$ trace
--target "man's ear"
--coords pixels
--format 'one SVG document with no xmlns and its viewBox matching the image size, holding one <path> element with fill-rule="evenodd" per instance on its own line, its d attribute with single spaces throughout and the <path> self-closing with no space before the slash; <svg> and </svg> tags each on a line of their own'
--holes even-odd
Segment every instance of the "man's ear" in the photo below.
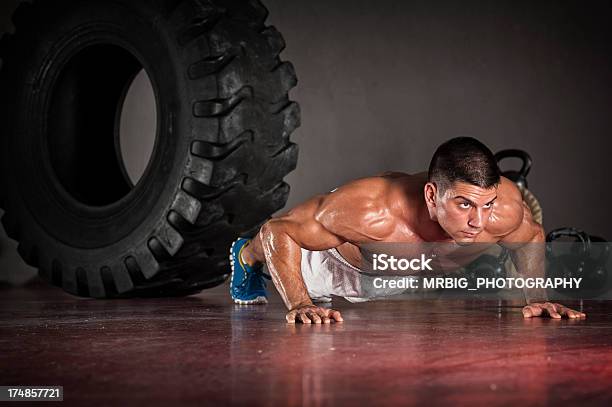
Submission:
<svg viewBox="0 0 612 407">
<path fill-rule="evenodd" d="M 429 207 L 436 207 L 437 188 L 435 184 L 430 182 L 429 182 L 425 184 L 424 189 L 424 195 L 426 203 Z"/>
</svg>

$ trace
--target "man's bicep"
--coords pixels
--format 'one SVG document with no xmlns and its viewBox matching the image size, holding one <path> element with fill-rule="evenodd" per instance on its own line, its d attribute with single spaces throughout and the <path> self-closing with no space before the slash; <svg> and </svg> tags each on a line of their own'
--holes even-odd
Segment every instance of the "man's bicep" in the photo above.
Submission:
<svg viewBox="0 0 612 407">
<path fill-rule="evenodd" d="M 374 241 L 389 234 L 395 227 L 387 207 L 383 204 L 387 186 L 385 181 L 369 178 L 355 181 L 341 187 L 335 192 L 327 195 L 323 198 L 315 216 L 316 220 L 326 229 L 344 242 L 356 243 Z"/>
<path fill-rule="evenodd" d="M 318 195 L 295 207 L 276 220 L 283 223 L 283 227 L 296 243 L 302 247 L 311 250 L 324 250 L 341 245 L 346 242 L 358 242 L 374 240 L 378 237 L 386 234 L 392 225 L 389 221 L 386 208 L 380 204 L 381 198 L 385 194 L 386 182 L 370 178 L 357 180 L 341 186 L 335 192 Z"/>
<path fill-rule="evenodd" d="M 545 235 L 543 227 L 533 219 L 531 212 L 528 209 L 524 211 L 520 224 L 513 231 L 502 237 L 499 243 L 502 247 L 515 248 L 528 243 L 544 242 L 545 238 Z"/>
<path fill-rule="evenodd" d="M 324 250 L 338 246 L 345 242 L 342 238 L 326 227 L 318 218 L 318 213 L 325 198 L 324 196 L 316 196 L 295 207 L 278 217 L 270 219 L 264 226 L 267 233 L 271 235 L 278 234 L 285 234 L 299 246 L 306 249 L 317 251 Z"/>
<path fill-rule="evenodd" d="M 319 222 L 313 219 L 298 223 L 293 221 L 288 221 L 286 224 L 285 231 L 299 246 L 308 250 L 317 251 L 326 250 L 341 245 L 344 241 L 344 240 L 327 229 Z"/>
</svg>

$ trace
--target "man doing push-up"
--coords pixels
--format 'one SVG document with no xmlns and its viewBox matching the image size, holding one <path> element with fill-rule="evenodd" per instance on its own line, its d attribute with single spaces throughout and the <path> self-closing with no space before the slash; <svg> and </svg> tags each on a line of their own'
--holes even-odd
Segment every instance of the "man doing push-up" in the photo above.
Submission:
<svg viewBox="0 0 612 407">
<path fill-rule="evenodd" d="M 359 275 L 362 265 L 361 246 L 379 242 L 411 243 L 428 242 L 443 242 L 467 245 L 474 243 L 495 243 L 511 249 L 511 258 L 519 272 L 529 273 L 542 259 L 521 248 L 533 243 L 544 243 L 545 235 L 542 226 L 533 220 L 530 209 L 523 201 L 521 193 L 514 183 L 501 175 L 494 156 L 486 146 L 474 138 L 458 137 L 441 144 L 434 154 L 427 172 L 412 174 L 394 172 L 353 180 L 325 194 L 319 194 L 267 221 L 253 238 L 238 238 L 232 246 L 230 254 L 232 272 L 230 292 L 234 301 L 241 304 L 254 304 L 267 302 L 262 265 L 266 264 L 272 279 L 288 310 L 287 322 L 324 323 L 343 320 L 339 311 L 315 305 L 314 300 L 329 300 L 331 295 L 339 295 L 357 301 L 359 296 L 352 284 L 339 283 L 338 275 L 344 273 Z M 543 295 L 538 298 L 528 298 L 522 314 L 526 317 L 549 316 L 553 318 L 584 318 L 585 314 L 555 303 L 549 303 Z"/>
</svg>

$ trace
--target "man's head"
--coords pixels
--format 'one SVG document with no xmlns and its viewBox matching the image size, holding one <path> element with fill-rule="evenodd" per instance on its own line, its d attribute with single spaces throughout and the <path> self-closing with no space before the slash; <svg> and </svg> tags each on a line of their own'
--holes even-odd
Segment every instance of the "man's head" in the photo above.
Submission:
<svg viewBox="0 0 612 407">
<path fill-rule="evenodd" d="M 482 143 L 472 137 L 456 137 L 440 145 L 434 154 L 429 167 L 428 182 L 424 187 L 425 198 L 431 219 L 437 221 L 444 230 L 458 243 L 473 241 L 476 237 L 487 225 L 493 204 L 497 196 L 497 186 L 500 181 L 500 173 L 495 159 L 491 151 Z"/>
</svg>

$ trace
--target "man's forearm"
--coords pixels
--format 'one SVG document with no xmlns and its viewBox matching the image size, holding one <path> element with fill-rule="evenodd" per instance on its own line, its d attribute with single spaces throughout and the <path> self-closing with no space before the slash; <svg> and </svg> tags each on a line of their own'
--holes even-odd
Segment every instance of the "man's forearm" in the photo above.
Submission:
<svg viewBox="0 0 612 407">
<path fill-rule="evenodd" d="M 282 224 L 274 226 L 274 222 L 269 222 L 263 225 L 261 231 L 260 230 L 262 246 L 267 266 L 273 281 L 285 304 L 289 310 L 299 307 L 313 304 L 306 287 L 301 272 L 301 248 L 288 234 L 283 231 Z"/>
<path fill-rule="evenodd" d="M 526 278 L 545 278 L 545 243 L 542 241 L 535 241 L 526 244 L 521 247 L 511 251 L 511 257 L 520 276 Z M 545 288 L 524 288 L 523 291 L 525 298 L 527 304 L 538 302 L 544 302 L 548 301 L 548 295 Z"/>
</svg>

